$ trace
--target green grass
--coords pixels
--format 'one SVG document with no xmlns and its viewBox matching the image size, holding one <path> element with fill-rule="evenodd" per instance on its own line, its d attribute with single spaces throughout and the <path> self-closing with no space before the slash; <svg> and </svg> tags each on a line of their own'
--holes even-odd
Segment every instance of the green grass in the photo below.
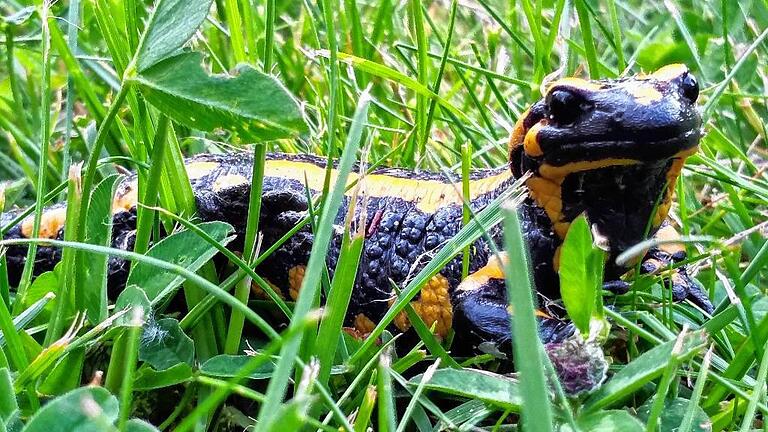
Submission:
<svg viewBox="0 0 768 432">
<path fill-rule="evenodd" d="M 360 0 L 302 2 L 241 0 L 181 1 L 110 0 L 41 2 L 6 0 L 0 3 L 0 172 L 3 208 L 29 207 L 37 218 L 43 206 L 65 198 L 70 204 L 63 262 L 54 272 L 31 282 L 29 266 L 21 287 L 8 287 L 5 267 L 0 264 L 0 430 L 120 430 L 220 430 L 223 422 L 265 430 L 288 430 L 302 423 L 307 430 L 511 430 L 519 423 L 522 430 L 767 430 L 768 316 L 768 179 L 767 162 L 768 2 L 609 0 L 430 1 Z M 364 155 L 369 166 L 385 165 L 461 173 L 505 164 L 507 137 L 518 115 L 540 96 L 541 84 L 552 74 L 615 78 L 677 62 L 687 63 L 699 80 L 706 135 L 678 181 L 673 217 L 688 239 L 689 265 L 718 308 L 711 319 L 683 304 L 673 304 L 654 277 L 637 278 L 633 296 L 605 297 L 612 333 L 602 347 L 611 357 L 608 381 L 591 393 L 568 400 L 558 385 L 547 391 L 553 370 L 526 325 L 518 330 L 521 376 L 509 378 L 510 362 L 487 354 L 464 358 L 451 355 L 450 340 L 437 340 L 422 321 L 414 323 L 422 342 L 411 348 L 386 328 L 400 310 L 413 313 L 409 303 L 429 277 L 505 214 L 499 202 L 477 215 L 464 214 L 468 226 L 400 291 L 392 309 L 365 341 L 351 340 L 341 328 L 352 278 L 328 278 L 324 252 L 342 189 L 328 180 L 326 197 L 314 210 L 315 247 L 300 298 L 295 304 L 249 299 L 250 281 L 276 296 L 254 269 L 272 250 L 228 256 L 234 271 L 218 275 L 209 259 L 228 244 L 231 232 L 224 224 L 192 225 L 194 203 L 181 162 L 185 155 L 234 147 L 263 159 L 264 151 L 311 153 L 335 158 L 347 170 Z M 106 248 L 113 163 L 140 172 L 141 207 L 136 253 Z M 143 289 L 129 289 L 107 310 L 103 265 L 107 253 L 137 262 L 132 281 Z M 247 63 L 218 92 L 247 99 L 178 92 L 180 81 L 212 85 L 204 72 L 233 73 L 239 63 Z M 260 85 L 275 89 L 279 82 L 302 106 L 286 97 L 278 113 L 262 118 L 264 101 L 246 91 Z M 258 193 L 251 199 L 246 252 L 258 250 Z M 357 267 L 361 237 L 349 235 L 340 265 L 349 272 Z M 178 224 L 190 229 L 154 246 L 161 225 L 169 232 Z M 191 55 L 173 56 L 180 46 L 203 54 L 203 71 Z M 334 304 L 319 314 L 319 290 L 328 290 Z M 176 292 L 189 311 L 180 315 L 167 305 Z M 81 387 L 94 379 L 94 365 L 103 371 L 103 388 Z M 524 293 L 515 291 L 522 318 L 529 312 Z M 152 417 L 158 395 L 173 402 Z M 244 327 L 259 327 L 264 337 L 245 337 Z M 254 190 L 259 190 L 262 166 L 255 164 Z M 277 315 L 291 320 L 286 328 L 275 323 Z M 177 252 L 195 250 L 193 263 Z M 173 74 L 152 74 L 165 64 Z M 508 245 L 520 241 L 508 232 Z M 135 325 L 144 316 L 144 330 Z"/>
</svg>

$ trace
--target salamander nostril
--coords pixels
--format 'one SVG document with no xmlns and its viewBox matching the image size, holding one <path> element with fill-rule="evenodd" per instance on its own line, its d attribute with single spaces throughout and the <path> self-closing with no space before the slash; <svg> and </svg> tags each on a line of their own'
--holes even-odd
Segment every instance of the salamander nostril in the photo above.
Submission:
<svg viewBox="0 0 768 432">
<path fill-rule="evenodd" d="M 565 125 L 570 124 L 577 120 L 583 110 L 583 98 L 572 92 L 566 89 L 556 89 L 549 93 L 547 100 L 548 112 L 550 121 L 560 125 Z"/>
<path fill-rule="evenodd" d="M 699 86 L 697 81 L 695 77 L 690 73 L 686 72 L 681 78 L 680 86 L 684 97 L 688 99 L 691 103 L 695 103 L 698 97 L 699 93 Z"/>
</svg>

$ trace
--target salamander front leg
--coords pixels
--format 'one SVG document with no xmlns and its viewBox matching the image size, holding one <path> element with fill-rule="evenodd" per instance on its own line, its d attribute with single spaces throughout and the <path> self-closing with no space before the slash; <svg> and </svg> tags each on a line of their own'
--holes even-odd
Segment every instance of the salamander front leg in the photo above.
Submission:
<svg viewBox="0 0 768 432">
<path fill-rule="evenodd" d="M 650 274 L 662 273 L 672 265 L 684 261 L 687 256 L 682 244 L 668 242 L 679 238 L 679 233 L 670 225 L 664 225 L 657 233 L 655 237 L 663 242 L 660 245 L 649 250 L 641 266 L 641 273 Z M 712 313 L 714 308 L 710 300 L 699 284 L 688 274 L 686 266 L 680 266 L 668 274 L 663 275 L 664 285 L 672 288 L 672 301 L 679 302 L 688 300 L 708 313 Z"/>
<path fill-rule="evenodd" d="M 474 336 L 471 343 L 478 344 L 484 342 L 490 342 L 500 346 L 508 344 L 511 340 L 510 327 L 510 315 L 508 311 L 507 295 L 502 263 L 506 260 L 506 255 L 502 254 L 501 258 L 491 258 L 486 265 L 467 277 L 454 291 L 452 300 L 454 311 L 454 326 L 460 333 Z M 551 316 L 538 310 L 539 332 L 542 342 L 547 343 L 561 341 L 574 332 L 572 324 Z"/>
<path fill-rule="evenodd" d="M 649 250 L 646 254 L 640 266 L 640 274 L 658 274 L 662 277 L 663 285 L 672 290 L 672 299 L 676 302 L 682 302 L 688 300 L 708 313 L 712 313 L 714 308 L 710 300 L 699 284 L 689 275 L 686 266 L 677 266 L 673 271 L 667 271 L 672 266 L 685 260 L 687 255 L 682 244 L 673 242 L 680 236 L 672 226 L 667 224 L 658 231 L 655 237 L 661 241 L 659 245 Z M 618 295 L 626 294 L 632 286 L 630 282 L 620 279 L 604 281 L 603 289 Z"/>
</svg>

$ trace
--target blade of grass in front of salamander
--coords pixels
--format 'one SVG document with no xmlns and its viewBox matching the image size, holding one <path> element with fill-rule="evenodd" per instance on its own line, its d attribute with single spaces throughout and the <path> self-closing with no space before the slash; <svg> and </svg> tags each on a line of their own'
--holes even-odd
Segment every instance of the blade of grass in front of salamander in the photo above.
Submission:
<svg viewBox="0 0 768 432">
<path fill-rule="evenodd" d="M 317 295 L 321 274 L 325 265 L 325 259 L 334 230 L 333 222 L 341 205 L 348 176 L 356 159 L 367 117 L 367 111 L 370 100 L 368 93 L 364 92 L 361 96 L 350 129 L 347 142 L 338 165 L 336 183 L 322 210 L 309 259 L 294 310 L 294 317 L 289 326 L 289 330 L 295 326 L 297 322 L 302 322 L 307 314 Z M 290 377 L 303 335 L 299 335 L 296 339 L 287 342 L 282 349 L 280 359 L 275 368 L 275 372 L 268 386 L 265 403 L 260 407 L 256 432 L 263 432 L 259 425 L 269 424 L 285 396 Z"/>
<path fill-rule="evenodd" d="M 462 208 L 462 218 L 463 226 L 467 226 L 471 219 L 471 210 L 466 201 L 470 198 L 470 176 L 472 151 L 471 147 L 465 143 L 461 148 L 462 150 L 462 164 L 461 168 L 462 176 L 462 190 L 464 201 Z M 463 249 L 462 260 L 462 272 L 461 279 L 465 280 L 469 273 L 470 259 L 470 246 L 468 245 Z"/>
<path fill-rule="evenodd" d="M 508 255 L 508 259 L 504 270 L 507 288 L 509 310 L 512 310 L 514 324 L 511 329 L 515 364 L 519 374 L 522 397 L 526 402 L 521 408 L 522 421 L 527 431 L 549 432 L 553 430 L 552 408 L 546 383 L 543 356 L 545 351 L 539 338 L 533 294 L 534 290 L 531 275 L 527 245 L 522 236 L 520 223 L 516 208 L 503 208 L 504 218 L 504 245 Z"/>
<path fill-rule="evenodd" d="M 243 257 L 249 268 L 255 259 L 257 237 L 259 230 L 259 222 L 261 211 L 261 203 L 266 152 L 266 143 L 254 144 L 248 211 L 244 244 Z M 239 312 L 233 311 L 231 315 L 223 352 L 229 354 L 235 354 L 240 347 L 245 319 Z M 235 289 L 235 295 L 243 304 L 247 305 L 251 288 L 251 277 L 246 277 L 238 283 Z"/>
<path fill-rule="evenodd" d="M 142 196 L 141 205 L 137 209 L 137 224 L 134 251 L 141 254 L 146 253 L 149 247 L 150 237 L 155 218 L 155 213 L 153 209 L 157 201 L 157 196 L 161 179 L 162 171 L 167 144 L 167 134 L 170 121 L 167 116 L 160 114 L 154 142 L 151 151 L 151 164 L 148 177 L 145 183 L 146 187 Z"/>
<path fill-rule="evenodd" d="M 32 236 L 37 236 L 40 231 L 43 212 L 43 197 L 46 191 L 46 180 L 47 164 L 50 146 L 50 123 L 51 79 L 49 17 L 48 18 L 50 4 L 44 1 L 40 10 L 42 28 L 41 34 L 42 48 L 42 76 L 40 110 L 40 130 L 38 136 L 40 140 L 40 151 L 37 172 L 35 211 L 33 222 Z M 36 260 L 37 244 L 29 245 L 17 292 L 17 300 L 13 307 L 13 311 L 18 314 L 21 310 L 26 292 L 30 285 Z"/>
<path fill-rule="evenodd" d="M 75 313 L 79 306 L 76 301 L 76 276 L 75 262 L 78 251 L 70 249 L 63 249 L 60 265 L 62 269 L 63 278 L 56 293 L 57 297 L 54 306 L 54 311 L 50 318 L 43 345 L 48 346 L 63 335 L 66 320 Z M 76 220 L 81 207 L 82 197 L 82 191 L 80 187 L 80 164 L 72 166 L 69 173 L 66 208 L 66 220 Z M 75 235 L 75 226 L 69 226 L 65 225 L 64 240 L 72 241 Z"/>
<path fill-rule="evenodd" d="M 324 314 L 320 323 L 313 354 L 318 359 L 320 366 L 318 380 L 321 385 L 327 385 L 339 342 L 343 336 L 341 332 L 353 290 L 356 284 L 357 274 L 365 238 L 365 206 L 367 206 L 367 200 L 363 201 L 361 205 L 362 212 L 357 221 L 357 229 L 353 231 L 352 223 L 358 203 L 360 189 L 358 187 L 350 200 L 349 207 L 345 220 L 345 226 L 338 261 L 324 307 Z"/>
</svg>

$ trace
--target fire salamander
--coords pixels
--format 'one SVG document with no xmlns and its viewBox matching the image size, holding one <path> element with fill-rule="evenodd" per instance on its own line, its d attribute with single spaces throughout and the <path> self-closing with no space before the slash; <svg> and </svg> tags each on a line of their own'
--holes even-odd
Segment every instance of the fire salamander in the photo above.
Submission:
<svg viewBox="0 0 768 432">
<path fill-rule="evenodd" d="M 618 278 L 628 269 L 616 267 L 613 257 L 645 238 L 650 220 L 651 235 L 672 236 L 675 231 L 665 222 L 672 200 L 674 186 L 686 158 L 696 152 L 702 131 L 696 104 L 699 89 L 695 78 L 683 65 L 669 65 L 651 74 L 616 80 L 589 81 L 576 78 L 564 78 L 549 84 L 545 97 L 527 110 L 516 124 L 509 142 L 509 167 L 471 173 L 469 202 L 474 211 L 479 211 L 527 172 L 528 196 L 519 211 L 532 262 L 532 276 L 539 293 L 548 298 L 560 297 L 557 276 L 559 248 L 572 220 L 584 212 L 596 230 L 607 240 L 611 255 L 606 270 L 606 287 L 617 291 L 628 286 Z M 365 177 L 367 201 L 364 250 L 345 324 L 361 334 L 369 332 L 393 302 L 392 282 L 401 286 L 429 260 L 424 258 L 457 233 L 462 226 L 461 186 L 445 175 L 396 169 L 379 169 Z M 487 240 L 480 238 L 471 249 L 470 276 L 461 281 L 461 257 L 456 258 L 424 286 L 412 304 L 417 314 L 442 337 L 455 328 L 457 338 L 503 343 L 509 340 L 509 321 L 502 267 L 505 257 L 492 257 Z M 325 158 L 271 153 L 267 158 L 261 207 L 262 249 L 274 243 L 308 215 L 306 184 L 316 196 L 322 188 L 325 172 Z M 242 234 L 247 213 L 252 158 L 244 153 L 198 155 L 185 161 L 196 199 L 199 219 L 227 221 Z M 303 227 L 256 269 L 287 298 L 296 299 L 313 241 L 311 229 Z M 132 248 L 136 219 L 137 177 L 127 176 L 115 196 L 113 246 L 125 249 Z M 53 206 L 44 212 L 41 232 L 33 234 L 31 216 L 6 234 L 6 238 L 62 238 L 65 208 Z M 707 297 L 686 273 L 682 266 L 670 278 L 675 301 L 689 300 L 708 312 L 713 308 Z M 684 259 L 684 252 L 678 247 L 651 250 L 641 268 L 649 273 Z M 558 340 L 570 328 L 563 321 L 541 314 L 541 336 L 546 341 Z M 9 247 L 6 254 L 11 279 L 17 283 L 25 260 L 26 246 Z M 41 244 L 36 261 L 35 273 L 52 269 L 61 252 Z M 328 271 L 335 271 L 343 236 L 338 229 L 327 257 Z M 126 271 L 126 264 L 112 259 L 111 269 L 113 281 Z M 350 201 L 349 193 L 335 221 L 341 227 Z M 392 324 L 402 332 L 410 325 L 404 314 Z M 500 227 L 490 229 L 490 237 L 500 240 Z"/>
</svg>

